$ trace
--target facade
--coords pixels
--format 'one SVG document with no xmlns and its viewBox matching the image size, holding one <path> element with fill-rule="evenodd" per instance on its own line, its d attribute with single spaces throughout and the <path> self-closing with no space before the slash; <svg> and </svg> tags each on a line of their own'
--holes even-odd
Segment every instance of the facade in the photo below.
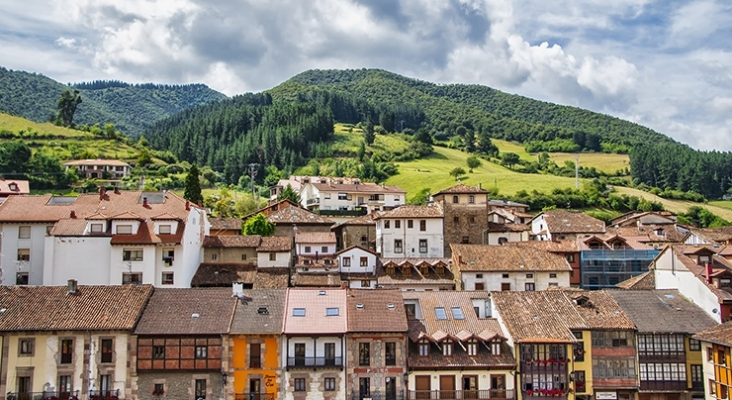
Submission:
<svg viewBox="0 0 732 400">
<path fill-rule="evenodd" d="M 525 246 L 497 246 L 452 244 L 452 270 L 454 274 L 455 285 L 458 290 L 517 291 L 526 291 L 545 290 L 553 286 L 566 287 L 570 286 L 570 277 L 572 270 L 565 257 L 538 248 Z"/>
<path fill-rule="evenodd" d="M 443 211 L 439 205 L 433 204 L 426 206 L 403 206 L 376 217 L 376 250 L 383 258 L 398 258 L 402 257 L 419 258 L 440 258 L 444 256 L 443 215 Z"/>
<path fill-rule="evenodd" d="M 29 181 L 25 180 L 7 179 L 0 177 L 0 198 L 3 198 L 14 195 L 28 195 L 30 192 L 30 188 Z"/>
<path fill-rule="evenodd" d="M 437 291 L 454 290 L 455 286 L 454 277 L 449 267 L 450 259 L 440 258 L 419 258 L 415 259 L 405 258 L 394 258 L 390 259 L 381 259 L 381 265 L 376 272 L 378 287 L 389 288 L 395 288 L 405 291 Z"/>
<path fill-rule="evenodd" d="M 344 372 L 346 345 L 347 319 L 347 291 L 343 289 L 316 289 L 294 288 L 288 290 L 284 319 L 283 346 L 281 364 L 285 369 L 282 384 L 282 398 L 288 400 L 345 400 L 346 388 L 346 376 Z"/>
<path fill-rule="evenodd" d="M 205 211 L 190 204 L 172 192 L 110 191 L 101 190 L 99 194 L 82 194 L 77 197 L 45 196 L 14 196 L 7 199 L 0 210 L 0 222 L 3 232 L 2 245 L 4 256 L 0 261 L 3 272 L 3 284 L 58 285 L 75 278 L 82 284 L 106 284 L 141 283 L 175 287 L 188 287 L 200 261 L 202 249 L 201 245 L 208 228 Z"/>
<path fill-rule="evenodd" d="M 248 264 L 257 263 L 257 249 L 261 243 L 261 236 L 257 235 L 223 235 L 221 236 L 206 236 L 202 244 L 203 250 L 203 259 L 205 263 L 226 263 L 230 264 L 235 263 Z"/>
<path fill-rule="evenodd" d="M 376 270 L 379 259 L 377 254 L 372 251 L 357 246 L 353 246 L 336 253 L 337 261 L 342 281 L 347 282 L 350 288 L 377 288 Z"/>
<path fill-rule="evenodd" d="M 136 367 L 137 374 L 132 380 L 137 390 L 136 399 L 143 400 L 165 398 L 189 400 L 231 398 L 223 378 L 230 369 L 228 333 L 237 300 L 229 288 L 198 288 L 176 289 L 158 288 L 151 296 L 135 329 L 136 341 L 129 346 L 133 351 L 130 362 Z"/>
<path fill-rule="evenodd" d="M 259 269 L 282 268 L 291 268 L 293 260 L 293 249 L 291 237 L 283 236 L 273 236 L 269 237 L 262 237 L 259 247 L 257 247 L 257 264 Z"/>
<path fill-rule="evenodd" d="M 0 286 L 0 302 L 3 311 L 0 326 L 3 342 L 2 363 L 0 369 L 0 399 L 43 399 L 50 398 L 69 399 L 96 398 L 108 400 L 135 396 L 135 387 L 132 383 L 134 369 L 131 365 L 132 356 L 128 350 L 132 344 L 131 333 L 153 289 L 151 285 L 103 286 L 84 286 L 72 281 L 66 286 Z"/>
<path fill-rule="evenodd" d="M 409 353 L 408 357 L 409 373 L 407 377 L 408 399 L 515 399 L 513 372 L 514 374 L 516 361 L 507 343 L 504 333 L 496 319 L 490 317 L 490 298 L 487 292 L 476 293 L 451 291 L 447 292 L 402 292 L 404 305 L 407 314 L 409 327 Z"/>
<path fill-rule="evenodd" d="M 214 236 L 242 235 L 242 220 L 239 218 L 209 218 L 210 228 L 210 234 Z"/>
<path fill-rule="evenodd" d="M 608 292 L 637 327 L 636 345 L 638 354 L 639 388 L 638 400 L 685 400 L 703 397 L 704 389 L 702 353 L 698 340 L 692 340 L 692 335 L 717 325 L 715 321 L 704 313 L 699 307 L 686 299 L 676 290 L 614 290 Z"/>
<path fill-rule="evenodd" d="M 340 250 L 354 246 L 359 246 L 366 249 L 376 250 L 376 221 L 373 219 L 381 214 L 381 212 L 374 212 L 364 216 L 352 219 L 337 225 L 331 228 L 336 235 L 337 247 Z"/>
<path fill-rule="evenodd" d="M 311 182 L 303 184 L 299 193 L 302 200 L 302 206 L 321 215 L 327 215 L 333 217 L 356 217 L 376 211 L 390 210 L 406 204 L 406 192 L 396 186 L 378 185 L 374 183 L 368 183 L 357 181 L 353 183 L 321 183 Z"/>
<path fill-rule="evenodd" d="M 275 236 L 287 236 L 294 238 L 296 233 L 315 232 L 330 232 L 331 228 L 335 223 L 333 220 L 326 218 L 297 206 L 289 205 L 289 201 L 284 204 L 280 204 L 279 209 L 270 213 L 267 217 L 268 221 L 275 224 Z"/>
<path fill-rule="evenodd" d="M 648 271 L 650 265 L 655 257 L 659 254 L 659 250 L 638 241 L 631 237 L 627 238 L 617 234 L 609 233 L 605 235 L 594 235 L 576 240 L 580 249 L 580 272 L 581 278 L 579 286 L 585 289 L 592 290 L 614 287 L 621 282 Z"/>
<path fill-rule="evenodd" d="M 732 340 L 732 322 L 723 323 L 725 324 L 710 328 L 695 335 L 694 339 L 700 341 L 703 349 L 704 371 L 704 388 L 705 394 L 704 398 L 709 399 L 728 399 L 730 395 L 730 388 L 732 385 L 732 360 L 731 356 Z"/>
<path fill-rule="evenodd" d="M 94 179 L 119 180 L 129 175 L 131 168 L 129 164 L 118 160 L 102 159 L 89 159 L 85 160 L 78 160 L 62 163 L 66 167 L 66 171 L 75 170 L 81 179 Z"/>
<path fill-rule="evenodd" d="M 483 237 L 488 227 L 487 223 L 488 203 L 488 191 L 479 186 L 475 187 L 459 184 L 443 190 L 432 195 L 433 201 L 439 204 L 444 211 L 444 254 L 449 255 L 450 250 L 449 245 L 459 243 L 485 244 L 487 240 Z"/>
<path fill-rule="evenodd" d="M 394 290 L 369 291 L 355 289 L 348 292 L 347 303 L 348 331 L 346 339 L 345 370 L 346 384 L 345 391 L 351 400 L 375 399 L 388 400 L 403 399 L 406 388 L 404 376 L 407 372 L 407 336 L 408 328 L 403 306 L 401 292 Z"/>
<path fill-rule="evenodd" d="M 230 378 L 227 382 L 228 386 L 226 392 L 231 393 L 234 400 L 277 400 L 280 396 L 282 378 L 281 357 L 282 336 L 286 295 L 286 289 L 265 289 L 263 290 L 248 290 L 240 292 L 246 300 L 237 302 L 229 336 Z"/>
<path fill-rule="evenodd" d="M 508 243 L 529 241 L 530 235 L 530 228 L 528 225 L 517 223 L 497 223 L 488 221 L 487 227 L 484 231 L 482 244 L 491 245 L 502 245 Z"/>
<path fill-rule="evenodd" d="M 566 259 L 572 270 L 570 277 L 570 286 L 579 287 L 581 283 L 581 276 L 580 250 L 576 240 L 539 241 L 529 240 L 531 241 L 515 242 L 509 244 L 521 247 L 533 247 L 559 255 Z"/>
<path fill-rule="evenodd" d="M 539 214 L 530 221 L 532 234 L 537 240 L 558 240 L 573 239 L 587 235 L 588 236 L 597 234 L 601 235 L 605 233 L 605 223 L 598 219 L 592 217 L 581 212 L 577 212 L 558 210 L 551 210 Z"/>
</svg>

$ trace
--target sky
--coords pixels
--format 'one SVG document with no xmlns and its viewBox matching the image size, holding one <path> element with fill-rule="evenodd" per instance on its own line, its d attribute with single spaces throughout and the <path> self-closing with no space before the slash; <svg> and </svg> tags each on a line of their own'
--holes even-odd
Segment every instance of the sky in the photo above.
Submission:
<svg viewBox="0 0 732 400">
<path fill-rule="evenodd" d="M 331 0 L 22 0 L 0 0 L 0 67 L 39 73 L 64 83 L 97 80 L 120 80 L 132 83 L 203 83 L 228 95 L 266 90 L 307 69 L 379 68 L 418 79 L 440 83 L 482 84 L 504 91 L 554 103 L 576 106 L 622 118 L 651 128 L 698 149 L 732 151 L 732 3 L 727 0 Z"/>
</svg>

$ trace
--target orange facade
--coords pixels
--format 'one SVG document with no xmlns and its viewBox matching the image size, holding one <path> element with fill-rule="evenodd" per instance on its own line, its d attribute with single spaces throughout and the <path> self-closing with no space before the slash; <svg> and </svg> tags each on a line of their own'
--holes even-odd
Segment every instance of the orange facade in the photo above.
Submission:
<svg viewBox="0 0 732 400">
<path fill-rule="evenodd" d="M 730 347 L 718 345 L 714 344 L 713 349 L 714 371 L 715 378 L 714 387 L 710 387 L 710 391 L 716 394 L 716 398 L 728 398 L 729 394 L 729 387 L 732 386 L 732 360 L 730 356 Z"/>
<path fill-rule="evenodd" d="M 232 354 L 231 367 L 233 372 L 234 398 L 245 400 L 256 399 L 260 400 L 276 399 L 279 392 L 280 365 L 279 336 L 248 335 L 246 336 L 235 336 L 231 338 L 231 350 Z"/>
</svg>

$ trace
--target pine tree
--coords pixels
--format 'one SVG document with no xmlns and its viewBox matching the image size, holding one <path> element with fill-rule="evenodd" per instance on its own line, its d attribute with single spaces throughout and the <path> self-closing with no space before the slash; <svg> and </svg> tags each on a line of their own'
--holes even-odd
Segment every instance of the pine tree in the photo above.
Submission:
<svg viewBox="0 0 732 400">
<path fill-rule="evenodd" d="M 199 171 L 196 165 L 194 163 L 191 167 L 186 177 L 185 182 L 184 198 L 189 201 L 196 204 L 201 203 L 203 200 L 200 184 Z"/>
<path fill-rule="evenodd" d="M 277 200 L 279 201 L 287 199 L 296 204 L 300 204 L 302 202 L 301 197 L 298 193 L 294 191 L 294 190 L 290 184 L 289 183 L 278 197 Z"/>
</svg>

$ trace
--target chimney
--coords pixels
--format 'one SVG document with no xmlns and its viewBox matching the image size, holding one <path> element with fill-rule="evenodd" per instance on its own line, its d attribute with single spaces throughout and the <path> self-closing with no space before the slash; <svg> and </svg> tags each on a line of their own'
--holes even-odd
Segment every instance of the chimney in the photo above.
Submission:
<svg viewBox="0 0 732 400">
<path fill-rule="evenodd" d="M 706 274 L 706 280 L 708 284 L 711 284 L 712 282 L 712 276 L 711 278 L 712 270 L 712 266 L 711 262 L 708 262 L 707 261 L 705 270 Z"/>
<path fill-rule="evenodd" d="M 119 196 L 120 192 L 119 189 L 116 185 L 114 188 L 114 194 L 118 194 Z"/>
<path fill-rule="evenodd" d="M 188 212 L 190 209 L 190 202 L 188 201 L 187 200 L 185 204 L 185 208 Z"/>
<path fill-rule="evenodd" d="M 106 188 L 100 187 L 99 192 L 100 200 L 103 200 L 105 195 L 105 189 Z"/>
<path fill-rule="evenodd" d="M 341 289 L 348 289 L 349 285 L 350 284 L 346 281 L 342 282 L 341 283 Z"/>
<path fill-rule="evenodd" d="M 241 282 L 233 282 L 232 285 L 232 295 L 238 297 L 244 293 L 243 290 L 244 284 Z"/>
<path fill-rule="evenodd" d="M 70 218 L 75 219 L 77 218 L 76 214 L 74 210 L 71 210 L 70 213 Z"/>
<path fill-rule="evenodd" d="M 67 293 L 70 294 L 76 294 L 77 292 L 78 285 L 77 281 L 73 279 L 69 279 L 67 282 Z"/>
<path fill-rule="evenodd" d="M 463 264 L 464 263 L 463 260 L 462 255 L 458 255 L 458 262 L 459 264 Z"/>
<path fill-rule="evenodd" d="M 142 206 L 147 208 L 149 206 L 148 202 L 147 197 L 143 197 L 143 202 Z"/>
</svg>

